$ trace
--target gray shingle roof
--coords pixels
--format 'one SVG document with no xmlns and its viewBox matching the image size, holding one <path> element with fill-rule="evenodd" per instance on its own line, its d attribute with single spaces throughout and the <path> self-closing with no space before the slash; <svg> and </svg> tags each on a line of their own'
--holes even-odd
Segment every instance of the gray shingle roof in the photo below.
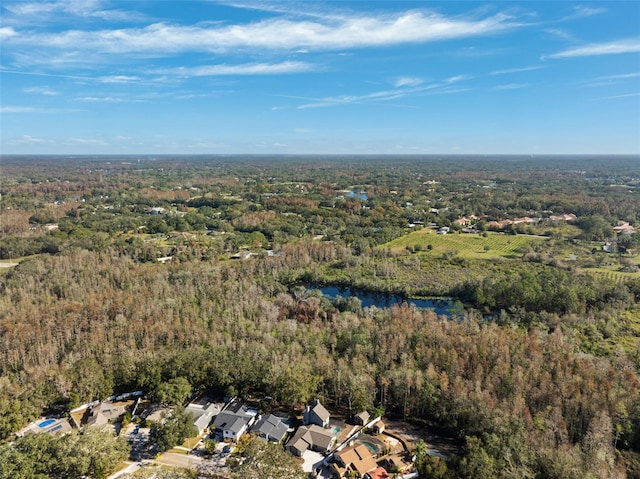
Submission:
<svg viewBox="0 0 640 479">
<path fill-rule="evenodd" d="M 254 433 L 267 439 L 276 442 L 281 441 L 287 432 L 287 425 L 282 420 L 282 419 L 272 414 L 261 417 L 252 430 Z"/>
</svg>

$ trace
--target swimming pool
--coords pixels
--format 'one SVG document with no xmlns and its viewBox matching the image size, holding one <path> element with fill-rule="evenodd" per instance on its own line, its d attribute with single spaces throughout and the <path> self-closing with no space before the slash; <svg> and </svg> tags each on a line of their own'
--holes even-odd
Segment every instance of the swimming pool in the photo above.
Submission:
<svg viewBox="0 0 640 479">
<path fill-rule="evenodd" d="M 56 422 L 56 419 L 47 419 L 38 424 L 39 429 L 40 428 L 45 428 Z"/>
<path fill-rule="evenodd" d="M 368 435 L 363 435 L 354 440 L 356 444 L 361 444 L 365 446 L 370 450 L 373 455 L 379 454 L 387 448 L 383 442 L 378 439 Z"/>
</svg>

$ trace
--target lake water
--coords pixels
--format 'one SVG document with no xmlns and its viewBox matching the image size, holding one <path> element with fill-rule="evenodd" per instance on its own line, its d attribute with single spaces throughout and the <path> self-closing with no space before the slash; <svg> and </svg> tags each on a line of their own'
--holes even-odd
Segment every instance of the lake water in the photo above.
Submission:
<svg viewBox="0 0 640 479">
<path fill-rule="evenodd" d="M 351 191 L 350 191 L 346 193 L 346 196 L 352 198 L 358 198 L 365 201 L 368 199 L 368 195 L 365 193 L 359 193 Z"/>
<path fill-rule="evenodd" d="M 333 299 L 339 296 L 346 298 L 353 296 L 359 299 L 363 308 L 373 306 L 381 308 L 388 308 L 395 304 L 401 304 L 405 302 L 409 305 L 413 305 L 418 308 L 423 308 L 432 309 L 437 315 L 443 315 L 452 316 L 451 308 L 454 306 L 454 301 L 446 298 L 426 299 L 406 298 L 400 295 L 397 295 L 360 290 L 355 288 L 348 288 L 333 286 L 327 286 L 319 287 L 312 285 L 308 285 L 307 288 L 320 290 L 327 297 Z"/>
</svg>

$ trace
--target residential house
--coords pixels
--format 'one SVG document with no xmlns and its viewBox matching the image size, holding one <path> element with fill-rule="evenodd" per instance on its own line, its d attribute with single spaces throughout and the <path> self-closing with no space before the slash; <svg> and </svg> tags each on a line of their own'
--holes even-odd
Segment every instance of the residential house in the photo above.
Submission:
<svg viewBox="0 0 640 479">
<path fill-rule="evenodd" d="M 619 235 L 623 235 L 627 234 L 629 235 L 635 233 L 637 230 L 627 222 L 621 222 L 620 224 L 614 227 L 613 228 L 615 232 Z"/>
<path fill-rule="evenodd" d="M 250 258 L 252 253 L 248 250 L 244 250 L 242 251 L 237 253 L 231 256 L 232 259 L 241 260 L 246 260 Z"/>
<path fill-rule="evenodd" d="M 390 472 L 395 472 L 404 473 L 413 467 L 413 463 L 409 457 L 405 454 L 394 454 L 383 458 L 382 465 Z"/>
<path fill-rule="evenodd" d="M 353 419 L 355 424 L 363 426 L 366 425 L 369 420 L 370 416 L 368 412 L 367 411 L 363 411 L 355 415 Z"/>
<path fill-rule="evenodd" d="M 59 418 L 45 418 L 31 423 L 21 430 L 16 433 L 17 436 L 24 436 L 30 434 L 42 433 L 51 434 L 64 434 L 71 431 L 72 427 L 67 419 Z"/>
<path fill-rule="evenodd" d="M 575 214 L 571 213 L 570 214 L 552 215 L 549 218 L 549 220 L 554 221 L 563 221 L 568 222 L 577 221 L 577 217 Z"/>
<path fill-rule="evenodd" d="M 472 225 L 473 221 L 477 219 L 477 216 L 473 215 L 469 216 L 471 217 L 462 217 L 457 219 L 453 221 L 453 224 L 462 227 Z"/>
<path fill-rule="evenodd" d="M 328 411 L 321 405 L 320 401 L 317 399 L 315 399 L 313 407 L 307 405 L 303 414 L 303 424 L 306 426 L 313 424 L 317 425 L 321 427 L 325 428 L 329 426 L 330 415 Z"/>
<path fill-rule="evenodd" d="M 352 477 L 353 474 L 357 474 L 358 477 L 362 477 L 368 472 L 378 468 L 377 464 L 370 451 L 364 444 L 357 444 L 349 446 L 334 454 L 334 462 L 332 462 L 330 467 L 333 473 L 340 477 Z"/>
<path fill-rule="evenodd" d="M 253 426 L 251 431 L 260 439 L 269 442 L 269 441 L 279 443 L 284 439 L 288 429 L 288 425 L 284 423 L 283 419 L 272 414 L 268 414 L 259 418 L 256 424 Z"/>
<path fill-rule="evenodd" d="M 124 414 L 127 406 L 123 404 L 118 405 L 107 401 L 104 401 L 93 407 L 90 411 L 85 422 L 85 426 L 102 426 L 108 424 L 110 420 L 115 420 Z"/>
<path fill-rule="evenodd" d="M 366 473 L 363 477 L 363 479 L 388 479 L 390 476 L 388 472 L 382 467 L 377 467 L 377 468 L 373 470 Z"/>
<path fill-rule="evenodd" d="M 216 416 L 220 411 L 219 406 L 214 403 L 210 402 L 206 399 L 203 401 L 193 401 L 187 406 L 185 410 L 193 415 L 194 419 L 194 424 L 198 430 L 199 435 L 207 431 L 209 425 L 214 416 Z"/>
<path fill-rule="evenodd" d="M 224 440 L 229 440 L 238 441 L 241 437 L 255 421 L 257 411 L 253 411 L 248 408 L 238 400 L 234 399 L 224 410 L 217 415 L 213 423 L 216 429 L 222 431 L 222 436 Z"/>
<path fill-rule="evenodd" d="M 383 421 L 379 421 L 373 425 L 371 429 L 374 434 L 378 435 L 383 433 L 386 427 Z"/>
<path fill-rule="evenodd" d="M 285 449 L 294 455 L 300 457 L 306 450 L 310 449 L 317 452 L 328 453 L 334 444 L 336 438 L 334 433 L 315 424 L 305 426 L 301 426 L 293 437 L 285 444 Z"/>
</svg>

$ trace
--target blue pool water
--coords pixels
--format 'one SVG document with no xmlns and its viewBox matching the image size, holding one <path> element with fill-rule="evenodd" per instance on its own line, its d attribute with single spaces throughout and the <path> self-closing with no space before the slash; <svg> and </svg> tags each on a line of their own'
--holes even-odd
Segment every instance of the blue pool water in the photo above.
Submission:
<svg viewBox="0 0 640 479">
<path fill-rule="evenodd" d="M 56 422 L 56 420 L 54 419 L 47 419 L 38 424 L 38 427 L 43 428 L 45 428 Z"/>
<path fill-rule="evenodd" d="M 385 447 L 383 442 L 373 437 L 366 435 L 358 437 L 355 441 L 357 444 L 361 444 L 365 446 L 375 455 L 379 454 Z"/>
<path fill-rule="evenodd" d="M 357 442 L 364 445 L 373 453 L 376 454 L 380 452 L 378 447 L 370 442 L 362 440 L 361 440 Z"/>
</svg>

